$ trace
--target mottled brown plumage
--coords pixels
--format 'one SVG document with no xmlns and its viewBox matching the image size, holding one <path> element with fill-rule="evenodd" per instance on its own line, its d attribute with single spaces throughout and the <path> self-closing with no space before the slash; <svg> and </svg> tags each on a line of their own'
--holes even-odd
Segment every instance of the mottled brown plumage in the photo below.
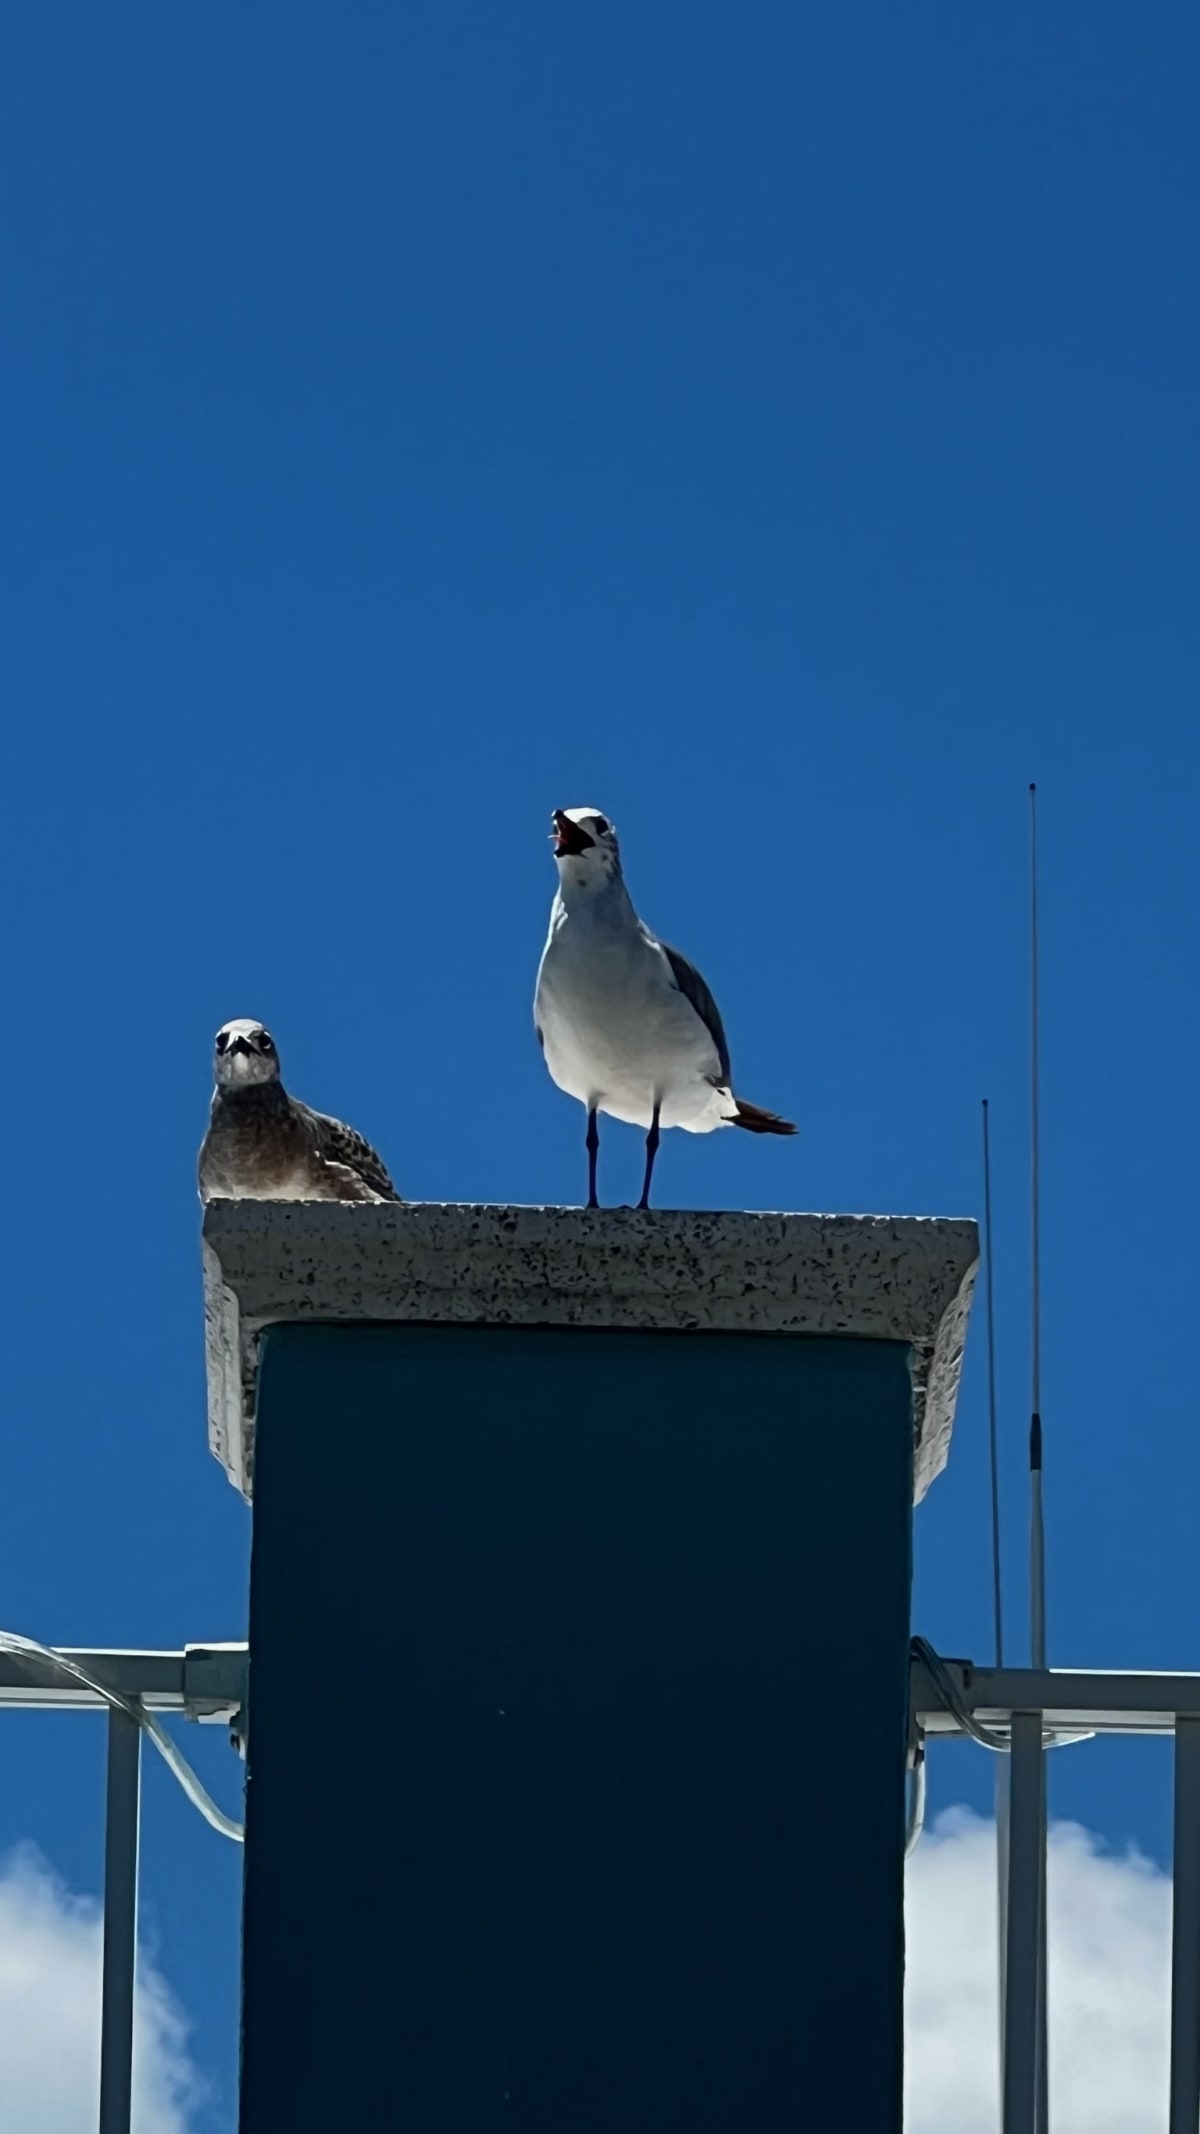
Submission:
<svg viewBox="0 0 1200 2134">
<path fill-rule="evenodd" d="M 373 1201 L 400 1199 L 381 1157 L 355 1129 L 292 1098 L 283 1086 L 275 1043 L 262 1025 L 244 1018 L 225 1025 L 217 1035 L 215 1058 L 216 1083 L 209 1126 L 199 1153 L 199 1185 L 202 1201 L 224 1198 Z"/>
</svg>

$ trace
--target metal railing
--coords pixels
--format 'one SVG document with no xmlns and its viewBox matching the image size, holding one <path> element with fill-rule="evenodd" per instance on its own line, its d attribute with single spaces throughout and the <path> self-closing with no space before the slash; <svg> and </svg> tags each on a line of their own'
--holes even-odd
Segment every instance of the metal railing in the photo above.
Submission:
<svg viewBox="0 0 1200 2134">
<path fill-rule="evenodd" d="M 915 1764 L 919 1770 L 930 1741 L 973 1733 L 1007 1752 L 1009 1773 L 1006 1863 L 1001 1894 L 1002 2134 L 1048 2134 L 1040 2122 L 1040 2018 L 1047 1982 L 1039 1977 L 1046 1835 L 1045 1753 L 1047 1744 L 1106 1733 L 1174 1736 L 1174 1852 L 1169 2113 L 1166 2134 L 1196 2134 L 1200 2123 L 1200 1675 L 984 1668 L 931 1655 L 913 1660 L 910 1691 Z M 59 1657 L 97 1685 L 68 1680 L 50 1660 L 0 1651 L 0 1708 L 108 1711 L 99 2134 L 130 2134 L 137 1915 L 141 1726 L 136 1713 L 177 1712 L 194 1721 L 225 1724 L 244 1742 L 248 1688 L 248 1647 L 188 1645 L 183 1651 L 65 1651 Z M 915 1838 L 922 1812 L 915 1806 L 912 1823 Z"/>
<path fill-rule="evenodd" d="M 108 1731 L 104 1867 L 99 2134 L 131 2134 L 132 2067 L 137 1935 L 138 1855 L 142 1713 L 179 1712 L 189 1719 L 244 1730 L 248 1679 L 248 1648 L 244 1645 L 187 1646 L 183 1651 L 62 1651 L 57 1665 L 50 1657 L 0 1650 L 0 1708 L 107 1711 Z M 63 1662 L 77 1675 L 64 1681 Z M 86 1686 L 79 1676 L 87 1676 L 97 1687 Z"/>
<path fill-rule="evenodd" d="M 911 1712 L 918 1760 L 928 1740 L 983 1730 L 1008 1751 L 1009 1787 L 1006 1857 L 1001 1893 L 1002 2134 L 1046 2134 L 1041 2112 L 1040 2015 L 1050 1984 L 1039 1976 L 1046 1837 L 1045 1753 L 1048 1745 L 1098 1734 L 1174 1735 L 1174 1846 L 1168 2134 L 1196 2134 L 1200 2121 L 1200 1674 L 975 1668 L 969 1661 L 939 1661 L 936 1670 L 915 1656 L 911 1676 Z"/>
</svg>

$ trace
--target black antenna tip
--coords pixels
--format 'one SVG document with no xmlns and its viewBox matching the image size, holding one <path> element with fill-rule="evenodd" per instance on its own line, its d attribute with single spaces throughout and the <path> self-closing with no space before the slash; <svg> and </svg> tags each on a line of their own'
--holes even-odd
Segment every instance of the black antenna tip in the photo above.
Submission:
<svg viewBox="0 0 1200 2134">
<path fill-rule="evenodd" d="M 1036 794 L 1036 782 L 1031 781 L 1029 785 L 1029 790 L 1030 794 Z"/>
</svg>

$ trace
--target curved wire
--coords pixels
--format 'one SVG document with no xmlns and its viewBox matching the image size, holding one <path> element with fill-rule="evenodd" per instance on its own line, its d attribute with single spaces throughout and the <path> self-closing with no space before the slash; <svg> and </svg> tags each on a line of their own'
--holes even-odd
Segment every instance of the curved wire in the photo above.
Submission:
<svg viewBox="0 0 1200 2134">
<path fill-rule="evenodd" d="M 916 1748 L 908 1779 L 908 1804 L 904 1853 L 906 1858 L 914 1852 L 924 1829 L 926 1808 L 927 1782 L 925 1749 L 923 1743 Z"/>
<path fill-rule="evenodd" d="M 912 1657 L 924 1667 L 944 1707 L 958 1722 L 961 1728 L 981 1746 L 995 1754 L 1010 1753 L 1009 1739 L 978 1723 L 963 1699 L 949 1670 L 929 1642 L 921 1637 L 913 1637 L 911 1644 Z"/>
<path fill-rule="evenodd" d="M 219 1807 L 156 1716 L 137 1699 L 127 1698 L 90 1674 L 83 1666 L 58 1650 L 10 1631 L 0 1631 L 0 1649 L 19 1664 L 35 1660 L 95 1693 L 106 1704 L 134 1721 L 149 1737 L 191 1803 L 213 1828 L 234 1842 L 244 1843 L 244 1826 Z"/>
<path fill-rule="evenodd" d="M 963 1731 L 991 1753 L 1006 1754 L 1011 1753 L 1011 1743 L 1007 1734 L 1001 1734 L 979 1722 L 964 1701 L 953 1676 L 941 1658 L 927 1640 L 918 1636 L 911 1639 L 911 1656 L 925 1668 L 943 1706 L 956 1719 Z M 1043 1747 L 1048 1749 L 1094 1739 L 1094 1731 L 1061 1733 L 1050 1729 L 1043 1729 Z"/>
</svg>

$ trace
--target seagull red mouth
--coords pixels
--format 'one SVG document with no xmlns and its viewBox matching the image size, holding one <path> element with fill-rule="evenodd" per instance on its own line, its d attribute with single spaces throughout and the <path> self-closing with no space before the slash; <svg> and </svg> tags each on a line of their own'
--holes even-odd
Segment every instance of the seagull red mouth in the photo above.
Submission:
<svg viewBox="0 0 1200 2134">
<path fill-rule="evenodd" d="M 564 857 L 577 857 L 595 846 L 595 839 L 578 824 L 571 820 L 564 810 L 557 809 L 553 812 L 554 834 L 554 855 L 556 859 Z"/>
</svg>

